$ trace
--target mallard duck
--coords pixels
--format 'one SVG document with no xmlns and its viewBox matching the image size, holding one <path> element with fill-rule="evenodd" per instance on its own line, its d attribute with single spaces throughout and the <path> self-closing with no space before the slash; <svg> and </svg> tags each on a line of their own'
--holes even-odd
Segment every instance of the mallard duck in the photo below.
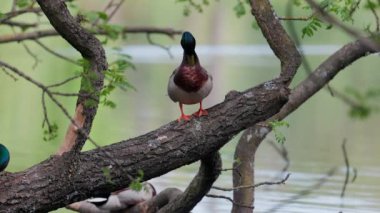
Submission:
<svg viewBox="0 0 380 213">
<path fill-rule="evenodd" d="M 10 159 L 10 155 L 8 149 L 2 144 L 0 144 L 0 172 L 1 172 L 6 168 L 8 164 Z"/>
<path fill-rule="evenodd" d="M 178 119 L 178 121 L 185 120 L 189 120 L 191 116 L 184 114 L 183 109 L 183 104 L 190 105 L 199 103 L 200 107 L 198 111 L 194 114 L 199 117 L 209 114 L 206 110 L 202 108 L 202 100 L 209 95 L 212 89 L 213 85 L 212 80 L 212 76 L 201 66 L 197 55 L 195 51 L 196 41 L 192 34 L 189 32 L 184 32 L 181 41 L 181 45 L 184 51 L 183 59 L 179 67 L 176 68 L 170 77 L 168 85 L 168 94 L 172 101 L 179 102 L 180 112 L 181 110 L 181 115 Z"/>
<path fill-rule="evenodd" d="M 136 191 L 129 188 L 123 189 L 104 196 L 93 198 L 71 204 L 66 208 L 80 212 L 102 213 L 106 213 L 110 212 L 123 210 L 139 203 L 150 199 L 156 195 L 156 191 L 152 184 L 145 182 L 147 183 L 143 183 L 143 187 L 140 191 Z"/>
</svg>

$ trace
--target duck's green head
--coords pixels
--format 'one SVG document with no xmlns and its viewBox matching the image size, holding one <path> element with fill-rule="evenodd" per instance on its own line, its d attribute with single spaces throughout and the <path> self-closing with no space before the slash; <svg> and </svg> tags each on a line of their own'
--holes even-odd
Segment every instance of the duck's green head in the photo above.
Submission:
<svg viewBox="0 0 380 213">
<path fill-rule="evenodd" d="M 195 48 L 196 44 L 196 40 L 195 39 L 191 33 L 186 31 L 182 34 L 181 45 L 185 52 L 186 53 L 194 53 Z"/>
<path fill-rule="evenodd" d="M 9 162 L 10 156 L 8 149 L 2 144 L 0 144 L 0 172 L 4 170 L 7 166 Z"/>
</svg>

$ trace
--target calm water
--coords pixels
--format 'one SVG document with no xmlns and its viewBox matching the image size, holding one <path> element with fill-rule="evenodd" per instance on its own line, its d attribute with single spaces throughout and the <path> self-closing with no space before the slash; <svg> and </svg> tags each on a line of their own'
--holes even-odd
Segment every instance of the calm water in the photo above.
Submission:
<svg viewBox="0 0 380 213">
<path fill-rule="evenodd" d="M 256 190 L 256 212 L 338 212 L 342 201 L 344 204 L 343 212 L 380 212 L 380 160 L 378 156 L 380 149 L 379 115 L 375 115 L 364 121 L 353 120 L 347 116 L 348 108 L 341 101 L 331 96 L 326 91 L 321 91 L 286 119 L 290 123 L 290 127 L 282 130 L 287 139 L 285 145 L 289 153 L 290 165 L 288 172 L 292 173 L 285 185 L 261 187 Z M 179 111 L 176 104 L 172 103 L 166 94 L 167 81 L 169 76 L 182 59 L 179 47 L 172 48 L 173 59 L 158 47 L 131 46 L 124 51 L 132 54 L 137 70 L 127 72 L 128 78 L 138 91 L 116 92 L 112 98 L 119 106 L 115 109 L 101 108 L 95 121 L 92 136 L 98 143 L 104 145 L 143 134 L 177 118 Z M 29 84 L 20 81 L 15 83 L 6 78 L 0 88 L 13 87 L 13 91 L 2 94 L 4 102 L 0 104 L 0 114 L 4 120 L 0 122 L 2 141 L 12 149 L 14 158 L 9 167 L 9 171 L 20 171 L 46 158 L 56 150 L 68 122 L 52 104 L 48 106 L 50 115 L 61 126 L 59 138 L 55 141 L 49 143 L 41 142 L 42 134 L 39 125 L 42 118 L 39 89 L 30 89 Z M 226 93 L 232 89 L 243 90 L 276 76 L 279 71 L 279 64 L 267 46 L 200 46 L 198 51 L 202 65 L 214 76 L 214 89 L 205 102 L 205 106 L 209 107 L 222 101 Z M 380 67 L 378 56 L 372 56 L 355 63 L 333 80 L 332 85 L 341 91 L 348 86 L 359 88 L 359 84 L 364 92 L 368 88 L 377 86 L 380 79 L 380 73 L 372 67 Z M 258 151 L 256 162 L 256 182 L 280 179 L 284 174 L 279 173 L 286 163 L 266 140 Z M 151 181 L 160 191 L 167 187 L 177 187 L 184 190 L 198 169 L 198 162 L 181 168 Z M 339 199 L 345 175 L 345 167 L 340 143 L 346 138 L 350 163 L 358 172 L 355 182 L 348 184 L 344 200 Z M 205 198 L 196 207 L 193 212 L 229 212 L 231 208 L 229 201 L 217 199 Z M 328 46 L 309 46 L 304 49 L 314 67 L 340 46 L 330 45 Z M 238 136 L 221 150 L 224 168 L 232 167 L 234 147 Z M 231 172 L 224 172 L 214 185 L 227 187 L 232 185 Z M 66 86 L 67 92 L 76 92 L 79 82 Z M 232 193 L 213 190 L 209 193 L 232 197 Z M 300 70 L 293 84 L 301 81 L 305 76 L 304 71 Z M 75 100 L 61 99 L 68 107 L 74 106 Z M 29 111 L 22 108 L 26 104 L 37 111 L 32 116 Z M 296 197 L 302 192 L 311 188 L 315 189 L 305 196 Z M 198 106 L 185 106 L 188 113 L 196 110 Z M 32 75 L 42 79 L 43 74 L 32 71 Z M 15 99 L 14 94 L 24 94 L 25 98 Z M 334 175 L 327 176 L 328 171 L 336 167 Z M 23 134 L 15 134 L 15 129 L 24 129 Z M 57 69 L 72 69 L 74 68 L 57 66 Z M 84 149 L 95 148 L 88 143 Z M 29 122 L 19 123 L 19 119 L 25 119 Z M 273 140 L 275 136 L 269 135 L 267 140 Z M 48 78 L 45 82 L 57 82 Z M 56 212 L 69 212 L 62 209 Z M 322 179 L 326 180 L 317 187 Z M 33 142 L 28 138 L 36 138 Z"/>
</svg>

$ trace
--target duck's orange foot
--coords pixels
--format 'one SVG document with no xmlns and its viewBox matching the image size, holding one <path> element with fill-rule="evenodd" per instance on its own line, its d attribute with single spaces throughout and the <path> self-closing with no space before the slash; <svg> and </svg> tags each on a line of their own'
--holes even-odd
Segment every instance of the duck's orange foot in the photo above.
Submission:
<svg viewBox="0 0 380 213">
<path fill-rule="evenodd" d="M 199 109 L 198 111 L 194 113 L 194 115 L 199 117 L 208 115 L 208 114 L 207 110 L 203 109 Z"/>
<path fill-rule="evenodd" d="M 183 114 L 176 120 L 179 122 L 182 120 L 187 121 L 189 121 L 191 117 L 191 115 L 187 115 Z"/>
</svg>

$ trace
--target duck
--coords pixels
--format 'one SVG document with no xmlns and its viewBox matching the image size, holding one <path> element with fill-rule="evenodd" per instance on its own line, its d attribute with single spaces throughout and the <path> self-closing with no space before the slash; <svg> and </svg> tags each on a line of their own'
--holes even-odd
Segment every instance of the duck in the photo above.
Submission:
<svg viewBox="0 0 380 213">
<path fill-rule="evenodd" d="M 113 192 L 110 194 L 106 194 L 99 197 L 92 198 L 82 201 L 71 204 L 66 208 L 79 212 L 104 213 L 124 210 L 137 204 L 144 201 L 148 200 L 152 198 L 156 195 L 156 191 L 153 185 L 147 182 L 142 184 L 142 188 L 139 192 L 129 188 L 125 188 L 121 190 Z"/>
<path fill-rule="evenodd" d="M 10 154 L 7 148 L 2 144 L 0 144 L 0 172 L 4 171 L 8 164 L 10 159 Z"/>
<path fill-rule="evenodd" d="M 196 42 L 195 37 L 189 32 L 187 31 L 182 34 L 181 42 L 180 43 L 183 49 L 183 58 L 181 64 L 174 70 L 169 79 L 168 86 L 168 95 L 173 102 L 178 102 L 180 110 L 181 116 L 177 119 L 179 123 L 182 120 L 189 121 L 192 115 L 186 115 L 183 110 L 183 105 L 199 104 L 199 110 L 193 114 L 198 117 L 209 115 L 208 114 L 207 110 L 203 109 L 202 104 L 203 99 L 207 97 L 210 93 L 212 89 L 213 85 L 212 77 L 201 65 L 198 57 L 195 50 Z"/>
</svg>

